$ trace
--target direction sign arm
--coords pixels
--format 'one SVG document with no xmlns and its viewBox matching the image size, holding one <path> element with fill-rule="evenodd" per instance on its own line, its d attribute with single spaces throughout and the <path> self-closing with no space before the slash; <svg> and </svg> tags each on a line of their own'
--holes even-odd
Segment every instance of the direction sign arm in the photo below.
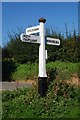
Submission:
<svg viewBox="0 0 80 120">
<path fill-rule="evenodd" d="M 28 35 L 40 32 L 39 27 L 40 29 L 40 25 L 32 27 L 26 29 L 26 34 Z"/>
<path fill-rule="evenodd" d="M 59 46 L 60 44 L 60 40 L 55 38 L 46 37 L 46 44 L 52 45 L 56 45 Z"/>
</svg>

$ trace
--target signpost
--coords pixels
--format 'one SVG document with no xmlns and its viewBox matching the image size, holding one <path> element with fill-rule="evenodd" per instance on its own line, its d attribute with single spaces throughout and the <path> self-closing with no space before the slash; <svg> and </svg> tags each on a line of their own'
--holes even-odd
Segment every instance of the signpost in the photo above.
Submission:
<svg viewBox="0 0 80 120">
<path fill-rule="evenodd" d="M 42 97 L 46 95 L 47 87 L 47 81 L 46 66 L 47 52 L 47 50 L 45 50 L 45 44 L 51 45 L 55 45 L 59 46 L 60 44 L 60 40 L 58 39 L 47 37 L 45 39 L 45 24 L 43 24 L 47 21 L 45 20 L 47 19 L 41 18 L 37 21 L 39 21 L 40 25 L 34 27 L 28 28 L 26 30 L 26 34 L 22 33 L 20 37 L 22 41 L 22 42 L 37 43 L 39 44 L 39 67 L 38 82 L 38 92 Z M 31 35 L 35 33 L 39 33 L 39 36 Z"/>
</svg>

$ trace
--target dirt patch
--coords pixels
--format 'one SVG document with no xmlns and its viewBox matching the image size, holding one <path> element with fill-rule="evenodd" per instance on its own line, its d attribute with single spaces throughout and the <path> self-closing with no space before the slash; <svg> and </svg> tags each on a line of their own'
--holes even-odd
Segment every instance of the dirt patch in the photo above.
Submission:
<svg viewBox="0 0 80 120">
<path fill-rule="evenodd" d="M 27 80 L 26 83 L 31 84 L 32 84 L 36 81 L 34 80 Z"/>
<path fill-rule="evenodd" d="M 80 80 L 77 74 L 73 74 L 70 80 L 67 81 L 67 83 L 74 85 L 78 85 L 76 86 L 80 85 Z"/>
<path fill-rule="evenodd" d="M 74 74 L 72 75 L 70 80 L 66 80 L 68 84 L 79 86 L 78 85 L 80 86 L 80 79 L 77 74 Z M 22 83 L 33 85 L 36 85 L 38 82 L 38 80 L 36 79 L 33 80 L 29 79 L 28 80 L 24 81 L 26 80 L 22 80 L 16 81 L 17 84 Z M 57 77 L 57 79 L 58 79 L 58 78 Z"/>
<path fill-rule="evenodd" d="M 32 85 L 35 84 L 36 80 L 27 79 L 29 80 L 24 81 L 26 80 L 21 80 L 15 82 L 17 83 L 24 83 Z"/>
</svg>

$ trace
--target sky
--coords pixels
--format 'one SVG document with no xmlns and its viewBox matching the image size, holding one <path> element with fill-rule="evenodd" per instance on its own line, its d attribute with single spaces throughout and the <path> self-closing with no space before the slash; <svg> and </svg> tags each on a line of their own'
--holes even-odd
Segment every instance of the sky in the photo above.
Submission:
<svg viewBox="0 0 80 120">
<path fill-rule="evenodd" d="M 1 16 L 0 21 L 0 46 L 2 42 L 2 3 L 0 1 L 0 18 Z"/>
<path fill-rule="evenodd" d="M 4 2 L 78 2 L 80 0 L 1 0 Z"/>
<path fill-rule="evenodd" d="M 51 27 L 52 26 L 54 30 L 60 31 L 61 33 L 65 33 L 65 23 L 67 23 L 67 25 L 68 29 L 71 33 L 73 29 L 73 22 L 75 28 L 77 32 L 78 30 L 78 3 L 76 2 L 3 2 L 2 5 L 2 41 L 3 45 L 7 45 L 5 44 L 9 41 L 8 34 L 10 31 L 12 34 L 12 31 L 17 32 L 18 32 L 18 29 L 22 29 L 24 32 L 26 28 L 31 25 L 32 26 L 37 25 L 39 24 L 38 19 L 42 17 L 44 17 L 46 20 L 45 26 L 47 27 Z M 1 45 L 1 40 L 0 43 Z"/>
</svg>

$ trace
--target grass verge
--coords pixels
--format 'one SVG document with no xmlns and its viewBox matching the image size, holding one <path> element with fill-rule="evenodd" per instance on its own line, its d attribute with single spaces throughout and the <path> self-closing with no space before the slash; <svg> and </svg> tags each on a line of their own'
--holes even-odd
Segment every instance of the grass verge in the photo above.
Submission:
<svg viewBox="0 0 80 120">
<path fill-rule="evenodd" d="M 54 74 L 58 73 L 56 74 L 59 75 L 60 79 L 67 80 L 71 78 L 71 75 L 76 74 L 79 76 L 79 71 L 80 71 L 78 67 L 79 65 L 79 63 L 74 63 L 66 62 L 68 63 L 58 61 L 54 62 L 47 63 L 47 73 L 50 68 L 55 69 L 55 73 Z M 16 68 L 14 72 L 13 72 L 11 77 L 13 77 L 10 79 L 17 80 L 24 80 L 33 79 L 37 78 L 38 74 L 38 64 L 36 63 L 32 63 L 34 64 L 21 64 Z"/>
</svg>

